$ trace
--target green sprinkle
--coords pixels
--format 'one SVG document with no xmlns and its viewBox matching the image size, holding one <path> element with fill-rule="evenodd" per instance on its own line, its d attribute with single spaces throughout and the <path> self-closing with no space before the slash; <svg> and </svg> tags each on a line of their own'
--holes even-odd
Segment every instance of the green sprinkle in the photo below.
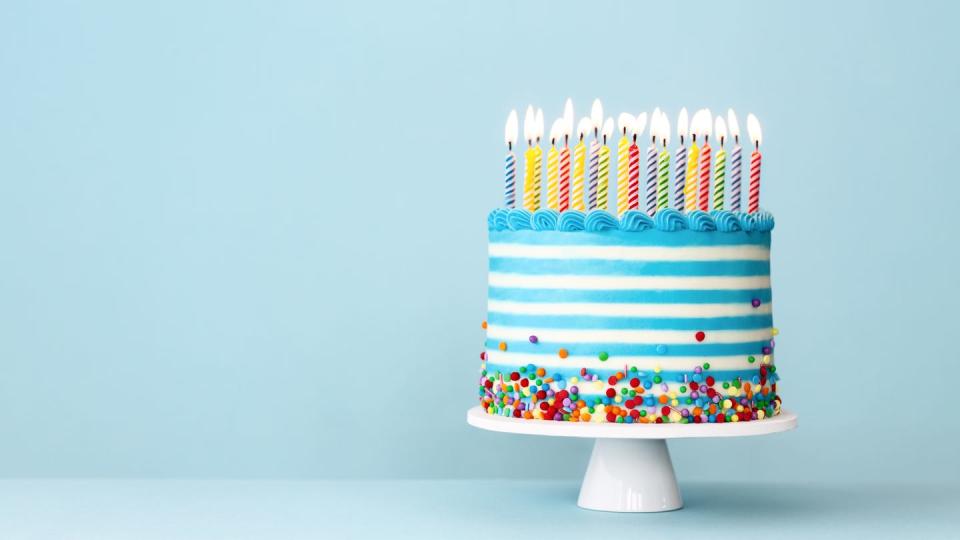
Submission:
<svg viewBox="0 0 960 540">
<path fill-rule="evenodd" d="M 609 357 L 608 353 L 606 352 L 600 352 L 598 356 L 601 361 L 606 361 Z"/>
<path fill-rule="evenodd" d="M 686 393 L 687 391 L 687 387 L 685 386 L 681 386 L 679 389 L 680 393 Z"/>
<path fill-rule="evenodd" d="M 754 363 L 756 360 L 757 359 L 753 356 L 748 356 L 748 362 L 750 363 Z"/>
<path fill-rule="evenodd" d="M 662 382 L 662 378 L 658 375 L 655 375 L 653 379 L 654 383 L 656 383 L 658 384 Z"/>
<path fill-rule="evenodd" d="M 710 365 L 709 362 L 705 362 L 707 363 L 704 363 L 702 367 L 703 367 L 704 370 L 708 370 L 710 369 Z"/>
<path fill-rule="evenodd" d="M 646 417 L 647 415 L 647 414 L 646 410 L 640 410 L 640 416 L 642 417 Z"/>
</svg>

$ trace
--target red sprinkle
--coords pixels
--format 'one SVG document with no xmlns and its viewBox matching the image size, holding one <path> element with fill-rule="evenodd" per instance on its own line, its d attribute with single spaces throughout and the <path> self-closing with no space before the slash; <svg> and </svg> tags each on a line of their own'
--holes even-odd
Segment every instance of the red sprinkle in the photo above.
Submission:
<svg viewBox="0 0 960 540">
<path fill-rule="evenodd" d="M 705 337 L 705 333 L 703 331 L 700 331 L 696 332 L 695 337 L 698 342 L 700 342 L 704 341 Z"/>
<path fill-rule="evenodd" d="M 607 422 L 614 423 L 616 422 L 617 415 L 611 412 L 612 413 L 607 413 L 606 418 Z"/>
<path fill-rule="evenodd" d="M 661 412 L 664 416 L 668 416 L 670 414 L 671 410 L 669 407 L 665 406 L 661 408 Z"/>
<path fill-rule="evenodd" d="M 515 371 L 510 374 L 510 380 L 512 381 L 516 381 L 520 379 L 520 374 L 517 372 Z"/>
<path fill-rule="evenodd" d="M 614 398 L 616 396 L 616 392 L 615 389 L 612 388 L 608 388 L 606 391 L 606 396 L 610 398 Z"/>
<path fill-rule="evenodd" d="M 608 380 L 608 383 L 611 385 L 616 385 L 618 381 L 617 377 L 615 376 L 610 376 Z"/>
<path fill-rule="evenodd" d="M 629 381 L 629 385 L 634 388 L 638 387 L 640 384 L 640 382 L 638 378 L 633 378 Z"/>
<path fill-rule="evenodd" d="M 715 380 L 712 376 L 708 376 L 705 381 L 707 386 L 712 386 L 715 384 Z"/>
</svg>

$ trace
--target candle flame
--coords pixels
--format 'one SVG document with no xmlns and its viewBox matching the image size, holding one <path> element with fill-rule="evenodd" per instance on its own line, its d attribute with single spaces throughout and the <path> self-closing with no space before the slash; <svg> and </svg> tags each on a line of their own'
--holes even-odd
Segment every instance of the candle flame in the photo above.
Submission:
<svg viewBox="0 0 960 540">
<path fill-rule="evenodd" d="M 721 146 L 722 146 L 727 136 L 727 132 L 726 123 L 722 116 L 717 116 L 715 120 L 715 131 L 716 135 L 720 142 Z"/>
<path fill-rule="evenodd" d="M 518 125 L 518 112 L 514 109 L 509 113 L 505 127 L 505 143 L 509 148 L 516 144 L 519 126 Z"/>
<path fill-rule="evenodd" d="M 689 127 L 688 112 L 685 107 L 681 109 L 678 118 L 677 125 L 677 129 L 678 135 L 681 139 L 681 140 L 685 139 L 688 133 Z"/>
<path fill-rule="evenodd" d="M 551 127 L 549 135 L 550 137 L 551 145 L 555 144 L 558 139 L 562 138 L 563 134 L 564 119 L 561 118 L 554 121 Z"/>
<path fill-rule="evenodd" d="M 604 121 L 603 126 L 602 131 L 601 131 L 604 141 L 611 138 L 614 128 L 614 121 L 612 117 L 609 117 Z"/>
<path fill-rule="evenodd" d="M 592 105 L 590 117 L 593 125 L 593 130 L 598 130 L 602 127 L 603 119 L 603 108 L 600 99 L 595 99 Z"/>
<path fill-rule="evenodd" d="M 701 121 L 701 132 L 704 136 L 706 138 L 710 137 L 712 130 L 712 115 L 709 109 L 704 108 L 706 109 L 702 109 L 703 115 Z"/>
<path fill-rule="evenodd" d="M 633 127 L 633 131 L 634 135 L 639 136 L 643 133 L 647 123 L 647 112 L 643 112 L 636 116 L 635 121 Z"/>
<path fill-rule="evenodd" d="M 732 108 L 728 109 L 727 116 L 728 130 L 729 128 L 730 135 L 736 139 L 739 139 L 740 135 L 740 130 L 737 118 L 735 113 Z"/>
<path fill-rule="evenodd" d="M 661 113 L 660 118 L 660 122 L 659 135 L 665 147 L 670 141 L 670 122 L 668 117 L 666 113 Z"/>
<path fill-rule="evenodd" d="M 660 117 L 662 113 L 660 108 L 656 107 L 652 114 L 650 118 L 650 136 L 653 141 L 660 136 L 660 130 L 661 126 Z"/>
<path fill-rule="evenodd" d="M 534 125 L 536 120 L 535 112 L 532 105 L 528 105 L 525 114 L 524 122 L 523 126 L 524 138 L 528 143 L 534 139 L 536 135 L 536 130 Z"/>
<path fill-rule="evenodd" d="M 588 117 L 584 117 L 579 121 L 577 129 L 578 138 L 583 139 L 592 129 L 592 120 Z"/>
<path fill-rule="evenodd" d="M 564 131 L 563 133 L 566 137 L 572 134 L 574 126 L 574 113 L 572 99 L 568 98 L 567 99 L 564 106 L 564 112 L 563 116 L 564 122 Z"/>
<path fill-rule="evenodd" d="M 626 113 L 621 113 L 618 118 L 618 123 L 621 133 L 621 134 L 625 135 L 633 131 L 634 118 L 632 114 Z"/>
<path fill-rule="evenodd" d="M 751 112 L 747 118 L 747 129 L 750 139 L 757 148 L 762 142 L 762 132 L 760 124 L 757 118 Z"/>
</svg>

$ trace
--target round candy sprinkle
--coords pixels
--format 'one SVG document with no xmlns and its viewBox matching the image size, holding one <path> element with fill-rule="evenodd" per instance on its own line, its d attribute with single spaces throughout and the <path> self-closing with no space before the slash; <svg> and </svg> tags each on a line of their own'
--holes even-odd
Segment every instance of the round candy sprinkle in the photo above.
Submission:
<svg viewBox="0 0 960 540">
<path fill-rule="evenodd" d="M 768 346 L 764 346 L 762 349 L 762 353 L 765 355 L 769 355 L 772 351 L 772 348 Z"/>
<path fill-rule="evenodd" d="M 537 336 L 533 335 L 529 336 L 529 342 L 534 344 L 538 343 L 538 339 Z"/>
<path fill-rule="evenodd" d="M 559 348 L 558 354 L 560 358 L 567 358 L 569 354 L 569 353 L 565 348 L 561 348 L 560 350 Z"/>
<path fill-rule="evenodd" d="M 480 359 L 482 360 L 486 360 L 486 353 L 485 351 L 480 353 Z"/>
<path fill-rule="evenodd" d="M 505 351 L 507 350 L 507 346 L 506 342 L 500 342 L 498 347 L 501 351 Z"/>
<path fill-rule="evenodd" d="M 485 320 L 483 320 L 481 325 L 483 329 L 487 329 L 488 325 L 487 321 Z"/>
<path fill-rule="evenodd" d="M 695 337 L 696 341 L 700 342 L 704 341 L 705 337 L 705 333 L 703 331 L 700 331 L 696 332 Z"/>
<path fill-rule="evenodd" d="M 771 331 L 772 336 L 777 336 L 779 333 L 779 329 L 777 328 L 772 328 Z"/>
<path fill-rule="evenodd" d="M 761 300 L 758 298 L 754 298 L 753 300 L 752 298 L 751 304 L 754 308 L 758 308 L 761 304 Z"/>
<path fill-rule="evenodd" d="M 749 363 L 753 363 L 757 360 L 756 359 L 753 355 L 747 357 L 749 358 L 747 359 Z"/>
<path fill-rule="evenodd" d="M 607 352 L 600 352 L 598 356 L 598 357 L 600 361 L 604 361 L 608 360 L 609 356 Z"/>
</svg>

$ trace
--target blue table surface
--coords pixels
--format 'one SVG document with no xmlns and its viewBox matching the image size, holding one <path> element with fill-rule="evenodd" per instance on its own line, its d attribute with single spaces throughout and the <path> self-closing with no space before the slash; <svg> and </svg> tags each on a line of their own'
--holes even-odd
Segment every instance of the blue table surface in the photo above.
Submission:
<svg viewBox="0 0 960 540">
<path fill-rule="evenodd" d="M 33 480 L 0 480 L 0 536 L 4 539 L 148 539 L 451 538 L 462 539 L 503 537 L 522 538 L 682 538 L 707 537 L 767 538 L 960 538 L 960 490 L 956 485 L 822 484 L 681 483 L 686 508 L 664 514 L 617 514 L 582 510 L 575 506 L 578 484 L 570 482 L 491 480 L 312 481 L 234 480 Z"/>
</svg>

